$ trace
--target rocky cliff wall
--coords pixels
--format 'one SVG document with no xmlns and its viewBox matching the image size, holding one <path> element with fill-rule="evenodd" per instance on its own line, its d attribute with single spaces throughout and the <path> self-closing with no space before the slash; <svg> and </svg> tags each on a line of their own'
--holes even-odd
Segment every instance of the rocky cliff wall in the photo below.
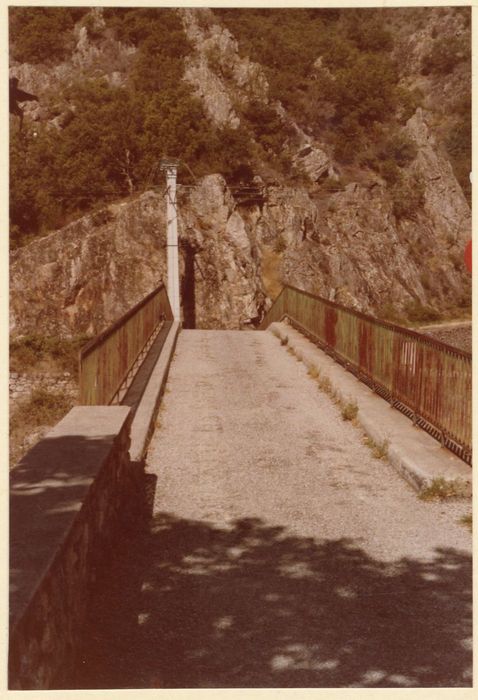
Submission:
<svg viewBox="0 0 478 700">
<path fill-rule="evenodd" d="M 470 234 L 470 212 L 447 159 L 441 156 L 420 111 L 405 126 L 418 145 L 418 155 L 408 168 L 407 176 L 424 182 L 423 204 L 413 218 L 397 219 L 389 193 L 379 179 L 371 184 L 350 183 L 343 191 L 313 198 L 304 187 L 265 187 L 262 204 L 239 205 L 221 176 L 211 174 L 189 187 L 179 187 L 178 201 L 181 291 L 185 326 L 204 328 L 241 328 L 260 320 L 274 293 L 285 282 L 368 312 L 382 313 L 387 304 L 399 312 L 411 304 L 430 305 L 439 312 L 468 302 L 470 281 L 463 264 L 463 251 Z M 97 333 L 120 316 L 166 278 L 165 200 L 162 194 L 147 192 L 135 199 L 110 206 L 11 253 L 11 331 L 15 335 L 41 331 L 48 334 Z"/>
<path fill-rule="evenodd" d="M 393 307 L 398 313 L 411 304 L 430 306 L 439 311 L 466 303 L 470 288 L 470 278 L 464 267 L 463 251 L 471 235 L 471 219 L 469 207 L 447 159 L 441 154 L 420 109 L 408 122 L 404 130 L 417 143 L 418 155 L 407 169 L 406 176 L 411 183 L 417 181 L 424 186 L 423 202 L 413 217 L 397 218 L 389 192 L 379 179 L 367 184 L 351 183 L 342 191 L 327 197 L 310 198 L 304 191 L 275 191 L 265 207 L 259 225 L 285 238 L 281 275 L 283 280 L 336 301 L 373 313 L 381 312 L 387 304 Z"/>
<path fill-rule="evenodd" d="M 166 225 L 164 196 L 148 191 L 136 199 L 107 207 L 12 253 L 11 260 L 10 314 L 12 335 L 40 332 L 48 334 L 73 335 L 84 332 L 97 333 L 120 316 L 166 278 Z M 260 276 L 260 256 L 254 236 L 246 226 L 221 176 L 207 176 L 196 187 L 179 193 L 180 271 L 186 326 L 237 328 L 260 316 L 265 297 Z"/>
<path fill-rule="evenodd" d="M 299 170 L 302 174 L 294 186 L 280 185 L 281 177 L 274 175 L 275 186 L 264 186 L 263 203 L 239 203 L 219 175 L 210 175 L 187 187 L 179 187 L 180 275 L 185 325 L 206 328 L 241 328 L 258 320 L 283 283 L 289 283 L 365 311 L 407 316 L 410 306 L 430 307 L 439 313 L 470 302 L 470 277 L 464 269 L 463 250 L 471 235 L 470 211 L 448 159 L 433 135 L 436 131 L 431 111 L 418 109 L 402 130 L 417 146 L 417 155 L 401 172 L 406 185 L 400 205 L 418 188 L 422 191 L 421 202 L 401 218 L 390 186 L 376 173 L 364 167 L 348 168 L 342 190 L 331 148 L 310 138 L 295 124 L 281 104 L 270 100 L 268 83 L 263 67 L 240 54 L 237 41 L 208 8 L 180 8 L 179 13 L 192 50 L 186 59 L 184 79 L 203 102 L 205 111 L 216 126 L 237 127 L 251 99 L 273 107 L 295 134 L 286 148 L 292 162 L 289 185 Z M 158 192 L 147 192 L 91 214 L 12 253 L 11 260 L 11 330 L 14 335 L 36 331 L 65 335 L 100 332 L 166 278 L 165 201 Z M 136 49 L 119 43 L 107 30 L 94 39 L 80 23 L 75 28 L 75 47 L 70 60 L 56 66 L 12 65 L 11 71 L 26 89 L 42 95 L 42 107 L 33 102 L 26 105 L 31 118 L 46 120 L 55 128 L 74 106 L 63 104 L 60 90 L 53 101 L 47 97 L 53 85 L 66 85 L 78 76 L 104 75 L 114 84 L 124 84 Z M 436 11 L 433 22 L 416 31 L 409 42 L 410 19 L 397 13 L 397 59 L 428 93 L 441 94 L 452 78 L 419 75 L 424 56 L 430 49 L 433 34 L 444 33 L 448 14 Z M 100 30 L 105 24 L 99 8 L 92 15 Z M 463 30 L 458 21 L 447 29 L 454 34 Z"/>
</svg>

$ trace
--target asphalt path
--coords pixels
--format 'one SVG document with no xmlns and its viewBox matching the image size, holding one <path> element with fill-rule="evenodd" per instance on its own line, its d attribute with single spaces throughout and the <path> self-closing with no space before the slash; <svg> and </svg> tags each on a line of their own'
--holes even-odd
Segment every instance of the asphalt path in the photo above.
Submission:
<svg viewBox="0 0 478 700">
<path fill-rule="evenodd" d="M 471 535 L 460 519 L 471 510 L 468 501 L 424 503 L 386 461 L 374 459 L 359 428 L 341 419 L 340 411 L 275 336 L 267 332 L 181 331 L 146 465 L 146 481 L 150 497 L 151 523 L 140 536 L 126 540 L 92 606 L 88 635 L 76 687 L 101 688 L 406 687 L 471 686 Z"/>
</svg>

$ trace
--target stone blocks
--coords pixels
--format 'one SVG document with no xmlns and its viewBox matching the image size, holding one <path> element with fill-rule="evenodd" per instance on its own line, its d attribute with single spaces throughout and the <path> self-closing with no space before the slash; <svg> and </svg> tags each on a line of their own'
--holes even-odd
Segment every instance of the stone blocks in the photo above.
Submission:
<svg viewBox="0 0 478 700">
<path fill-rule="evenodd" d="M 129 459 L 130 408 L 121 406 L 82 406 L 73 408 L 52 431 L 29 452 L 11 473 L 10 524 L 10 612 L 9 689 L 36 689 L 61 688 L 66 678 L 70 678 L 75 664 L 77 649 L 91 594 L 101 570 L 108 562 L 116 541 L 126 527 L 135 527 L 141 502 L 139 474 Z"/>
</svg>

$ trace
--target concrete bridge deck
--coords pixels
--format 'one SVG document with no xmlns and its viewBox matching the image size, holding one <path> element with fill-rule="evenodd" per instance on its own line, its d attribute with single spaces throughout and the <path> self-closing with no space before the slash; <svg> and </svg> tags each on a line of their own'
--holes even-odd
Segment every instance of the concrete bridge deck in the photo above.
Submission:
<svg viewBox="0 0 478 700">
<path fill-rule="evenodd" d="M 374 459 L 359 429 L 341 419 L 339 409 L 270 332 L 192 331 L 181 331 L 146 465 L 152 512 L 150 527 L 141 535 L 125 542 L 93 605 L 77 687 L 106 688 L 335 687 L 469 686 L 471 682 L 471 537 L 459 520 L 466 507 L 459 502 L 424 503 L 386 461 Z"/>
</svg>

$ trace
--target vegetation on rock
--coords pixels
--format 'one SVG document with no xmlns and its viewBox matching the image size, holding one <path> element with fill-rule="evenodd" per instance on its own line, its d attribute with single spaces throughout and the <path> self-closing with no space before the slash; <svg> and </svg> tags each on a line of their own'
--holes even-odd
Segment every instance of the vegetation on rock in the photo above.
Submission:
<svg viewBox="0 0 478 700">
<path fill-rule="evenodd" d="M 258 174 L 267 187 L 261 195 L 260 214 L 229 194 L 224 201 L 241 219 L 252 246 L 250 254 L 269 293 L 288 278 L 346 304 L 355 303 L 369 311 L 380 307 L 389 318 L 419 317 L 468 303 L 469 289 L 462 256 L 470 214 L 450 172 L 450 162 L 466 196 L 470 196 L 471 112 L 469 84 L 469 8 L 360 9 L 221 9 L 119 8 L 69 9 L 17 7 L 10 10 L 11 67 L 23 86 L 40 95 L 40 104 L 28 104 L 22 133 L 15 117 L 10 118 L 10 210 L 12 247 L 18 247 L 77 218 L 71 237 L 89 238 L 90 224 L 105 223 L 117 208 L 104 206 L 112 199 L 137 201 L 134 195 L 155 187 L 159 202 L 164 185 L 158 164 L 165 155 L 180 159 L 181 204 L 186 218 L 192 202 L 185 196 L 201 187 L 202 176 L 220 172 L 231 186 L 251 181 Z M 209 270 L 212 251 L 196 243 L 198 269 Z M 450 61 L 443 56 L 443 39 L 452 38 Z M 41 41 L 27 43 L 46 22 Z M 384 268 L 394 275 L 390 286 L 384 276 Z M 28 257 L 15 252 L 20 268 Z M 101 216 L 78 217 L 101 210 Z M 76 287 L 67 298 L 76 299 Z"/>
<path fill-rule="evenodd" d="M 18 61 L 33 64 L 47 62 L 54 62 L 66 58 L 73 48 L 74 44 L 72 31 L 76 21 L 86 12 L 88 8 L 44 7 L 9 7 L 9 16 L 11 51 L 12 58 Z"/>
<path fill-rule="evenodd" d="M 83 335 L 72 338 L 63 338 L 56 336 L 46 336 L 38 334 L 30 334 L 10 339 L 10 371 L 22 373 L 28 373 L 32 371 L 40 371 L 46 367 L 49 371 L 68 372 L 76 379 L 78 375 L 78 354 L 80 349 L 88 340 L 89 336 Z"/>
<path fill-rule="evenodd" d="M 77 79 L 52 86 L 57 101 L 74 105 L 74 118 L 59 130 L 43 119 L 21 135 L 13 128 L 10 143 L 10 210 L 12 247 L 24 244 L 31 237 L 64 225 L 68 220 L 110 198 L 120 198 L 157 184 L 157 164 L 163 154 L 178 158 L 190 168 L 181 172 L 182 181 L 212 172 L 220 172 L 230 181 L 239 181 L 245 173 L 261 172 L 264 166 L 285 180 L 290 176 L 294 131 L 287 120 L 280 118 L 272 102 L 267 104 L 256 99 L 236 106 L 241 118 L 240 128 L 216 128 L 206 116 L 202 104 L 183 80 L 185 60 L 192 49 L 177 11 L 169 8 L 103 8 L 100 26 L 86 8 L 41 8 L 11 7 L 10 12 L 11 58 L 22 63 L 56 63 L 67 58 L 75 47 L 75 22 L 87 28 L 89 41 L 98 46 L 109 37 L 137 49 L 124 85 L 119 87 L 98 76 L 98 71 L 78 72 Z M 330 144 L 338 164 L 374 169 L 387 182 L 397 218 L 411 216 L 422 205 L 420 193 L 401 173 L 415 156 L 416 146 L 402 134 L 402 125 L 420 102 L 420 89 L 404 86 L 394 54 L 394 34 L 389 12 L 379 10 L 301 9 L 246 9 L 214 9 L 215 16 L 226 25 L 238 40 L 241 53 L 260 63 L 267 73 L 272 101 L 279 99 L 297 124 L 312 136 Z M 457 103 L 461 126 L 447 132 L 445 143 L 460 181 L 466 192 L 471 150 L 470 102 L 463 99 Z M 423 60 L 424 73 L 447 74 L 470 57 L 456 38 L 448 55 L 439 36 Z M 210 49 L 208 62 L 214 64 L 214 49 Z"/>
</svg>

